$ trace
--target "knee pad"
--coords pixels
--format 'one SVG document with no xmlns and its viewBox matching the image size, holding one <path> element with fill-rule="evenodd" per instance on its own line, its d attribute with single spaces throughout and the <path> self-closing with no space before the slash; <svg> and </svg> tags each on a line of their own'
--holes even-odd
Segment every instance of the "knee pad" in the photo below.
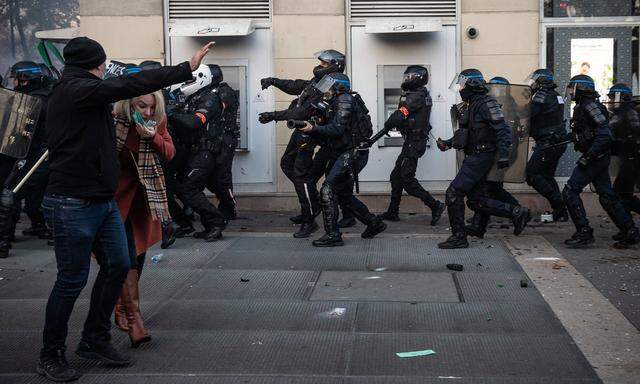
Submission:
<svg viewBox="0 0 640 384">
<path fill-rule="evenodd" d="M 527 172 L 526 175 L 525 179 L 527 184 L 530 186 L 534 186 L 538 177 L 538 175 Z"/>
<path fill-rule="evenodd" d="M 320 191 L 321 201 L 324 205 L 330 202 L 334 193 L 333 188 L 331 184 L 325 182 L 322 186 Z"/>
<path fill-rule="evenodd" d="M 565 202 L 574 198 L 579 195 L 579 192 L 577 192 L 571 188 L 567 183 L 563 188 L 562 193 L 562 198 L 563 198 Z"/>
<path fill-rule="evenodd" d="M 448 207 L 456 203 L 460 197 L 456 189 L 450 186 L 446 191 L 445 194 L 445 203 Z"/>
</svg>

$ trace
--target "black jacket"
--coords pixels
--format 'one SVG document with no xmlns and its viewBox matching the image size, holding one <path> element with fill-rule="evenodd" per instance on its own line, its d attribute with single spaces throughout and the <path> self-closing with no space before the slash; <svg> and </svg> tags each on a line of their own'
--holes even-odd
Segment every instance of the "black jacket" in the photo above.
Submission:
<svg viewBox="0 0 640 384">
<path fill-rule="evenodd" d="M 161 68 L 103 80 L 80 68 L 69 66 L 65 68 L 61 79 L 54 87 L 50 95 L 47 114 L 46 127 L 48 138 L 50 175 L 47 193 L 95 200 L 106 200 L 112 198 L 117 187 L 119 167 L 111 104 L 117 101 L 151 93 L 164 87 L 192 79 L 190 65 L 186 62 L 177 66 Z"/>
</svg>

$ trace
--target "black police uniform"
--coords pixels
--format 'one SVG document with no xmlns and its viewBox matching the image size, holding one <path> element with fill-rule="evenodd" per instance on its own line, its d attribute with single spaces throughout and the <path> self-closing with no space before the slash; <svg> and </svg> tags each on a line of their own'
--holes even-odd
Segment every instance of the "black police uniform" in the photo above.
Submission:
<svg viewBox="0 0 640 384">
<path fill-rule="evenodd" d="M 640 199 L 634 195 L 634 189 L 640 177 L 640 117 L 637 111 L 633 107 L 632 102 L 623 102 L 619 107 L 613 108 L 610 125 L 614 139 L 614 152 L 620 159 L 620 166 L 613 185 L 615 192 L 619 195 L 628 211 L 640 214 Z"/>
<path fill-rule="evenodd" d="M 224 106 L 222 113 L 222 118 L 221 123 L 223 132 L 221 149 L 216 159 L 216 170 L 210 179 L 208 185 L 208 189 L 216 195 L 219 200 L 219 204 L 218 208 L 226 220 L 231 220 L 236 218 L 236 203 L 233 191 L 233 181 L 232 170 L 235 153 L 240 135 L 240 128 L 237 121 L 239 103 L 236 91 L 231 88 L 228 84 L 223 82 L 213 88 L 218 95 Z"/>
<path fill-rule="evenodd" d="M 593 230 L 589 225 L 586 212 L 580 197 L 583 188 L 592 183 L 599 197 L 600 204 L 623 234 L 628 235 L 631 243 L 637 240 L 637 230 L 630 215 L 625 209 L 620 198 L 613 190 L 609 174 L 610 155 L 612 140 L 607 111 L 603 105 L 597 100 L 597 93 L 591 93 L 577 98 L 571 121 L 572 134 L 576 150 L 584 154 L 573 171 L 562 192 L 566 205 L 577 232 L 565 244 L 576 247 L 584 246 L 594 242 Z M 625 248 L 628 244 L 623 239 L 614 246 Z"/>
<path fill-rule="evenodd" d="M 293 130 L 280 162 L 280 166 L 284 174 L 293 184 L 301 207 L 302 223 L 312 223 L 320 211 L 319 198 L 315 179 L 312 173 L 314 152 L 318 143 L 313 137 L 298 130 Z M 315 87 L 316 79 L 306 80 L 290 80 L 270 78 L 271 85 L 290 95 L 299 95 L 286 110 L 265 113 L 261 117 L 261 122 L 296 120 L 309 120 L 314 113 L 312 104 L 317 96 Z"/>
<path fill-rule="evenodd" d="M 568 219 L 566 210 L 559 187 L 555 179 L 555 173 L 561 158 L 566 150 L 567 144 L 557 145 L 567 139 L 564 117 L 564 100 L 555 90 L 555 84 L 550 83 L 543 86 L 533 94 L 531 104 L 530 135 L 536 143 L 526 169 L 526 182 L 548 200 L 553 210 L 554 220 L 564 221 Z"/>
<path fill-rule="evenodd" d="M 199 214 L 206 231 L 193 235 L 208 240 L 215 240 L 220 237 L 220 232 L 226 223 L 221 213 L 216 206 L 211 203 L 204 194 L 204 190 L 216 169 L 216 160 L 222 147 L 222 127 L 221 123 L 222 111 L 222 103 L 218 94 L 212 91 L 211 87 L 206 87 L 187 98 L 185 110 L 182 116 L 173 116 L 177 120 L 183 119 L 192 121 L 191 126 L 184 124 L 184 129 L 192 129 L 195 137 L 200 137 L 199 143 L 189 158 L 183 181 L 179 187 L 186 204 Z"/>
<path fill-rule="evenodd" d="M 341 93 L 331 99 L 325 125 L 318 125 L 313 128 L 312 135 L 319 138 L 329 149 L 324 153 L 328 156 L 332 156 L 327 164 L 325 178 L 320 192 L 323 215 L 324 227 L 326 234 L 313 242 L 313 246 L 334 246 L 343 244 L 341 235 L 338 229 L 339 200 L 344 202 L 343 209 L 347 210 L 353 214 L 356 218 L 367 226 L 362 234 L 362 238 L 371 238 L 386 229 L 386 225 L 378 218 L 370 212 L 366 206 L 353 194 L 354 180 L 354 174 L 363 168 L 367 161 L 367 156 L 359 157 L 358 152 L 354 150 L 355 146 L 353 133 L 356 107 L 354 97 L 347 93 Z"/>
<path fill-rule="evenodd" d="M 501 159 L 508 158 L 509 149 L 512 144 L 512 131 L 506 123 L 500 106 L 492 96 L 487 95 L 485 91 L 474 94 L 469 98 L 468 107 L 460 118 L 460 128 L 458 132 L 467 134 L 466 142 L 459 143 L 456 136 L 447 142 L 447 146 L 465 150 L 465 158 L 456 176 L 446 191 L 446 202 L 452 232 L 452 236 L 445 242 L 438 245 L 442 248 L 463 247 L 468 246 L 464 218 L 464 197 L 467 196 L 467 204 L 470 209 L 489 215 L 510 218 L 514 221 L 515 230 L 519 233 L 523 227 L 522 223 L 528 221 L 529 210 L 518 205 L 509 204 L 487 197 L 484 193 L 484 182 L 496 159 L 496 151 Z"/>
<path fill-rule="evenodd" d="M 435 225 L 445 208 L 444 204 L 432 197 L 430 193 L 423 188 L 415 176 L 419 159 L 425 154 L 428 142 L 428 136 L 431 129 L 430 119 L 432 100 L 427 89 L 423 87 L 416 90 L 406 92 L 406 96 L 400 102 L 396 111 L 389 117 L 384 126 L 384 131 L 387 132 L 395 128 L 399 130 L 404 139 L 403 146 L 390 175 L 392 189 L 389 207 L 382 217 L 385 219 L 398 220 L 398 215 L 403 189 L 410 195 L 418 198 L 433 211 L 431 226 Z"/>
</svg>

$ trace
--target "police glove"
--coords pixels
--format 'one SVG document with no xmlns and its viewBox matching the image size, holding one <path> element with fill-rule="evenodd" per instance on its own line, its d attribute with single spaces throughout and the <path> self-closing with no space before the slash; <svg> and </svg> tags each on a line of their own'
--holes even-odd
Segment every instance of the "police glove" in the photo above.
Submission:
<svg viewBox="0 0 640 384">
<path fill-rule="evenodd" d="M 260 80 L 261 84 L 262 90 L 264 90 L 268 88 L 273 85 L 276 79 L 276 78 L 271 77 L 267 77 Z"/>
<path fill-rule="evenodd" d="M 584 156 L 580 157 L 576 163 L 579 166 L 583 167 L 587 167 L 589 163 L 590 159 L 591 158 L 587 155 L 582 155 Z"/>
<path fill-rule="evenodd" d="M 437 147 L 443 152 L 444 152 L 451 148 L 450 140 L 448 140 L 446 141 L 440 138 L 439 137 L 436 141 Z"/>
<path fill-rule="evenodd" d="M 399 127 L 403 122 L 405 118 L 405 115 L 400 110 L 396 110 L 391 114 L 387 120 L 384 125 L 384 128 L 388 130 Z"/>
<path fill-rule="evenodd" d="M 272 121 L 274 121 L 275 117 L 275 113 L 273 112 L 264 112 L 259 114 L 259 122 L 262 124 L 266 124 Z"/>
</svg>

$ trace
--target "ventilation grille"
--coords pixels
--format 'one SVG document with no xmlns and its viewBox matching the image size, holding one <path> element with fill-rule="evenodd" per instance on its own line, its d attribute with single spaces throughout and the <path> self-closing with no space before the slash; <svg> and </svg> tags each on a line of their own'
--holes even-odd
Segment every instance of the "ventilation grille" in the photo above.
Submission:
<svg viewBox="0 0 640 384">
<path fill-rule="evenodd" d="M 185 18 L 192 19 L 200 19 L 223 18 L 227 19 L 234 18 L 268 20 L 270 16 L 270 0 L 169 0 L 169 19 L 181 19 Z"/>
<path fill-rule="evenodd" d="M 456 0 L 357 0 L 350 0 L 349 6 L 350 16 L 351 19 L 356 19 L 382 17 L 425 17 L 452 18 L 456 18 Z"/>
</svg>

